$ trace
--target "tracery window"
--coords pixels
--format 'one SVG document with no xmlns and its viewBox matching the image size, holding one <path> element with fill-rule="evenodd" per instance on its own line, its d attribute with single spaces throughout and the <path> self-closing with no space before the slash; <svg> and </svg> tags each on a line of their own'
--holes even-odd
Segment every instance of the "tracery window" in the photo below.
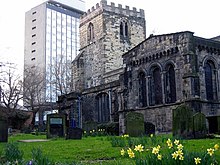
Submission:
<svg viewBox="0 0 220 165">
<path fill-rule="evenodd" d="M 94 26 L 90 21 L 88 28 L 87 35 L 88 33 L 88 41 L 92 41 L 94 38 Z"/>
<path fill-rule="evenodd" d="M 142 107 L 148 106 L 147 105 L 146 90 L 146 81 L 145 74 L 142 72 L 140 72 L 138 76 L 139 88 L 139 102 L 141 106 Z"/>
<path fill-rule="evenodd" d="M 162 89 L 161 72 L 159 67 L 155 66 L 156 67 L 152 67 L 150 71 L 149 82 L 149 104 L 152 105 L 157 105 L 162 104 L 163 100 L 162 100 L 163 98 Z"/>
<path fill-rule="evenodd" d="M 102 93 L 96 96 L 96 109 L 98 117 L 98 122 L 108 122 L 110 121 L 110 117 L 109 102 L 109 95 L 106 93 Z"/>
<path fill-rule="evenodd" d="M 124 37 L 125 38 L 129 37 L 128 36 L 128 23 L 127 22 L 123 20 L 124 21 L 120 22 L 120 36 Z"/>
<path fill-rule="evenodd" d="M 210 60 L 206 62 L 204 67 L 205 73 L 205 78 L 206 92 L 206 96 L 207 100 L 217 100 L 217 71 L 216 71 L 214 63 Z"/>
<path fill-rule="evenodd" d="M 165 99 L 166 103 L 174 103 L 176 100 L 176 88 L 175 77 L 175 73 L 174 66 L 170 64 L 166 66 L 165 79 Z"/>
</svg>

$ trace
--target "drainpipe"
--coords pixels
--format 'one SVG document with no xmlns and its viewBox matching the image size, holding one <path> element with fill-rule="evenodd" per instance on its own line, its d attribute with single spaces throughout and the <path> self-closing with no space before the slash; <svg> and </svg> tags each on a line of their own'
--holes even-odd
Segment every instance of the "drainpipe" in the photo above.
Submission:
<svg viewBox="0 0 220 165">
<path fill-rule="evenodd" d="M 111 95 L 112 90 L 111 88 L 108 92 L 109 98 L 109 104 L 110 118 L 111 123 L 112 121 L 112 115 L 111 117 L 112 111 L 112 105 L 111 104 L 112 100 Z"/>
</svg>

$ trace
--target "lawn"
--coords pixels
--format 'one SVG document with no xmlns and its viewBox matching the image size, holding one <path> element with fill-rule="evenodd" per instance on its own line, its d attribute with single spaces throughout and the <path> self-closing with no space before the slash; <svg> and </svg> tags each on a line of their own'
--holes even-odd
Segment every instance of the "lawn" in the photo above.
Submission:
<svg viewBox="0 0 220 165">
<path fill-rule="evenodd" d="M 34 148 L 40 148 L 45 156 L 49 159 L 55 162 L 66 163 L 76 162 L 82 164 L 108 164 L 112 165 L 119 164 L 124 164 L 128 165 L 131 164 L 135 164 L 135 161 L 127 156 L 122 157 L 120 151 L 123 147 L 127 151 L 128 145 L 133 146 L 140 144 L 144 144 L 144 149 L 149 149 L 150 154 L 153 146 L 161 145 L 162 149 L 166 150 L 166 140 L 169 138 L 173 138 L 169 135 L 164 135 L 162 136 L 146 137 L 138 138 L 134 138 L 124 139 L 120 137 L 105 136 L 87 137 L 83 137 L 82 140 L 67 140 L 60 138 L 54 139 L 50 139 L 50 141 L 42 142 L 28 142 L 30 143 L 22 142 L 18 142 L 18 146 L 20 150 L 24 152 L 23 158 L 27 161 L 32 160 L 31 150 Z M 190 152 L 206 151 L 208 148 L 212 148 L 216 144 L 220 145 L 220 139 L 200 139 L 198 140 L 183 140 L 181 141 L 185 149 Z M 33 139 L 46 139 L 46 135 L 39 135 L 39 136 L 27 134 L 18 134 L 9 137 L 9 142 L 17 142 L 18 140 Z M 220 162 L 220 150 L 215 151 L 215 156 L 218 162 Z M 3 154 L 3 150 L 6 143 L 0 143 L 0 154 Z"/>
</svg>

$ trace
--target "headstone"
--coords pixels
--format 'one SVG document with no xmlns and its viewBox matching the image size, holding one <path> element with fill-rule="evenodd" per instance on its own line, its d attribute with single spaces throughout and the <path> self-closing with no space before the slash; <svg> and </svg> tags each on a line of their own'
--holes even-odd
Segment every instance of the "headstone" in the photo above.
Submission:
<svg viewBox="0 0 220 165">
<path fill-rule="evenodd" d="M 8 142 L 8 124 L 7 120 L 1 119 L 0 120 L 0 142 Z"/>
<path fill-rule="evenodd" d="M 193 120 L 193 124 L 194 138 L 202 138 L 206 137 L 207 132 L 206 125 L 206 118 L 204 114 L 200 113 L 196 113 L 195 115 L 194 113 Z"/>
<path fill-rule="evenodd" d="M 188 138 L 193 138 L 193 112 L 188 106 L 184 105 L 180 105 L 180 106 L 173 110 L 173 136 L 175 136 L 181 138 L 187 139 Z"/>
<path fill-rule="evenodd" d="M 155 133 L 155 125 L 153 123 L 147 122 L 145 124 L 145 131 L 146 135 L 156 134 Z"/>
<path fill-rule="evenodd" d="M 47 138 L 60 137 L 65 137 L 66 135 L 66 115 L 62 114 L 48 114 L 47 117 Z"/>
<path fill-rule="evenodd" d="M 135 137 L 144 135 L 144 115 L 140 113 L 134 112 L 129 112 L 128 114 L 127 112 L 126 119 L 126 133 L 130 135 L 128 136 L 133 136 Z"/>
</svg>

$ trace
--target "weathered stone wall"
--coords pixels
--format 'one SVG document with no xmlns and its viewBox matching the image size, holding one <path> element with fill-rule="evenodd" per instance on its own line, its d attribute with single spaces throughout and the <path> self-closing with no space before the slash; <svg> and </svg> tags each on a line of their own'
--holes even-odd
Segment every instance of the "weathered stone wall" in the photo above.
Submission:
<svg viewBox="0 0 220 165">
<path fill-rule="evenodd" d="M 111 82 L 119 79 L 119 75 L 123 71 L 119 68 L 123 67 L 122 55 L 129 50 L 145 39 L 145 23 L 144 12 L 143 10 L 137 11 L 135 7 L 131 10 L 127 5 L 125 9 L 119 4 L 117 8 L 112 2 L 109 6 L 106 1 L 102 0 L 101 2 L 91 9 L 83 16 L 80 21 L 80 50 L 83 55 L 83 67 L 79 69 L 73 70 L 73 72 L 79 72 L 84 74 L 73 73 L 74 79 L 78 79 L 73 82 L 79 81 L 81 82 L 79 74 L 84 80 L 84 89 L 86 89 L 97 86 L 102 84 Z M 128 22 L 128 26 L 129 38 L 125 40 L 120 37 L 120 22 L 124 20 Z M 94 39 L 88 41 L 88 26 L 92 23 L 94 27 Z M 74 83 L 73 86 L 77 86 Z"/>
</svg>

